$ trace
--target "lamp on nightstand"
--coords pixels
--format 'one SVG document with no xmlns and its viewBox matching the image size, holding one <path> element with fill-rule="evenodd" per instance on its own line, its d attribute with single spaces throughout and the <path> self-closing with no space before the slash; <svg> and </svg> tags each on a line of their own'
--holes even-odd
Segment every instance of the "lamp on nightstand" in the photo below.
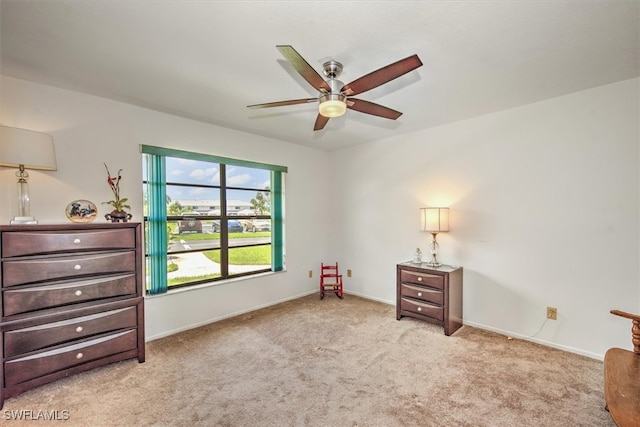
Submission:
<svg viewBox="0 0 640 427">
<path fill-rule="evenodd" d="M 29 130 L 4 126 L 0 126 L 0 166 L 17 167 L 18 214 L 11 222 L 11 224 L 36 224 L 37 222 L 34 217 L 30 216 L 30 200 L 29 189 L 27 180 L 29 175 L 26 169 L 43 170 L 53 171 L 57 169 L 54 146 L 52 137 L 46 134 Z"/>
<path fill-rule="evenodd" d="M 449 208 L 439 207 L 420 208 L 421 231 L 431 232 L 432 236 L 432 240 L 429 247 L 431 255 L 431 260 L 426 264 L 431 267 L 438 267 L 442 264 L 437 259 L 437 254 L 439 247 L 436 237 L 439 232 L 449 232 Z"/>
</svg>

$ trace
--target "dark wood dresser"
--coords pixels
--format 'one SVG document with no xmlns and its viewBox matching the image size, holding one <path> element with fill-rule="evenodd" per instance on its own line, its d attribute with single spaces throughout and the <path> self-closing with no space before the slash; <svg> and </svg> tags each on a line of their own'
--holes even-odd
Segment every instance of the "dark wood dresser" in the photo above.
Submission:
<svg viewBox="0 0 640 427">
<path fill-rule="evenodd" d="M 426 263 L 419 264 L 407 262 L 397 264 L 397 297 L 396 308 L 397 320 L 404 316 L 412 317 L 443 326 L 445 335 L 449 336 L 462 326 L 462 286 L 463 271 L 462 267 L 455 267 L 444 265 L 436 268 L 428 267 Z"/>
<path fill-rule="evenodd" d="M 108 224 L 25 225 L 0 226 L 0 275 L 2 299 L 0 310 L 0 341 L 2 356 L 0 408 L 6 399 L 43 384 L 106 364 L 136 357 L 141 364 L 145 359 L 142 231 L 139 223 Z"/>
</svg>

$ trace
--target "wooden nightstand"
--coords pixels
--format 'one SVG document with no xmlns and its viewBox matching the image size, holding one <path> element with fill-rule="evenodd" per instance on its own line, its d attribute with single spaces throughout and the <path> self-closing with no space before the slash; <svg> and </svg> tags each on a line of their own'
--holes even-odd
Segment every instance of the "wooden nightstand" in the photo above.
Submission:
<svg viewBox="0 0 640 427">
<path fill-rule="evenodd" d="M 462 310 L 463 268 L 444 265 L 436 268 L 428 267 L 426 263 L 418 264 L 410 262 L 397 264 L 397 297 L 396 308 L 397 320 L 404 316 L 412 317 L 443 326 L 445 335 L 449 336 L 462 326 Z"/>
</svg>

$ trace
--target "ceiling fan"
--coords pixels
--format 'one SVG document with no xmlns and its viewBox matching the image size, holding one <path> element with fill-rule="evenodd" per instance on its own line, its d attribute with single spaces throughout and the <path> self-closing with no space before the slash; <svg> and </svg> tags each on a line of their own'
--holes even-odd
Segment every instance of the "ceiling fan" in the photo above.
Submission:
<svg viewBox="0 0 640 427">
<path fill-rule="evenodd" d="M 313 98 L 297 99 L 251 105 L 247 108 L 263 108 L 283 106 L 315 102 L 319 102 L 319 113 L 314 124 L 314 131 L 322 130 L 331 117 L 338 117 L 344 114 L 347 108 L 355 111 L 394 120 L 401 116 L 401 112 L 367 101 L 352 97 L 384 84 L 405 74 L 423 65 L 418 56 L 413 55 L 388 65 L 363 76 L 345 85 L 337 79 L 343 68 L 342 64 L 336 61 L 328 61 L 323 64 L 323 74 L 327 77 L 326 81 L 291 45 L 278 45 L 276 47 L 302 77 L 319 92 L 319 97 Z"/>
</svg>

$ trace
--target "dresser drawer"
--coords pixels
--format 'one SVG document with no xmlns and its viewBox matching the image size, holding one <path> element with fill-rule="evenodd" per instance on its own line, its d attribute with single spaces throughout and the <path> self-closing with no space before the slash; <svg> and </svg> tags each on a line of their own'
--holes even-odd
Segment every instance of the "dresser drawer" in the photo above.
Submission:
<svg viewBox="0 0 640 427">
<path fill-rule="evenodd" d="M 57 279 L 71 278 L 80 276 L 135 271 L 136 267 L 135 251 L 124 251 L 122 252 L 110 252 L 79 256 L 67 256 L 47 257 L 7 261 L 3 263 L 3 288 L 17 285 Z"/>
<path fill-rule="evenodd" d="M 404 296 L 415 299 L 423 300 L 429 302 L 439 305 L 443 305 L 444 301 L 444 295 L 443 291 L 405 284 L 401 284 L 401 295 Z"/>
<path fill-rule="evenodd" d="M 435 275 L 426 273 L 409 271 L 407 270 L 401 270 L 401 282 L 406 283 L 410 283 L 433 287 L 439 289 L 444 289 L 444 280 L 443 276 Z"/>
<path fill-rule="evenodd" d="M 5 357 L 11 357 L 70 341 L 85 338 L 90 336 L 119 330 L 135 328 L 137 319 L 137 306 L 123 308 L 75 318 L 67 320 L 40 325 L 33 327 L 9 331 L 4 334 L 4 341 Z"/>
<path fill-rule="evenodd" d="M 5 386 L 8 387 L 48 374 L 125 351 L 136 349 L 137 343 L 137 330 L 133 329 L 102 337 L 97 338 L 20 358 L 5 362 Z"/>
<path fill-rule="evenodd" d="M 108 276 L 39 286 L 8 289 L 3 292 L 3 298 L 4 308 L 3 315 L 7 316 L 76 303 L 112 297 L 136 294 L 136 275 L 132 273 L 113 276 Z"/>
<path fill-rule="evenodd" d="M 405 298 L 401 298 L 401 309 L 425 316 L 426 316 L 442 321 L 444 320 L 444 312 L 443 307 L 434 305 L 424 302 L 416 300 Z"/>
<path fill-rule="evenodd" d="M 135 249 L 135 229 L 103 229 L 82 231 L 81 230 L 65 231 L 23 231 L 7 232 L 2 234 L 2 258 L 62 252 L 73 252 L 87 250 L 124 249 Z"/>
</svg>

